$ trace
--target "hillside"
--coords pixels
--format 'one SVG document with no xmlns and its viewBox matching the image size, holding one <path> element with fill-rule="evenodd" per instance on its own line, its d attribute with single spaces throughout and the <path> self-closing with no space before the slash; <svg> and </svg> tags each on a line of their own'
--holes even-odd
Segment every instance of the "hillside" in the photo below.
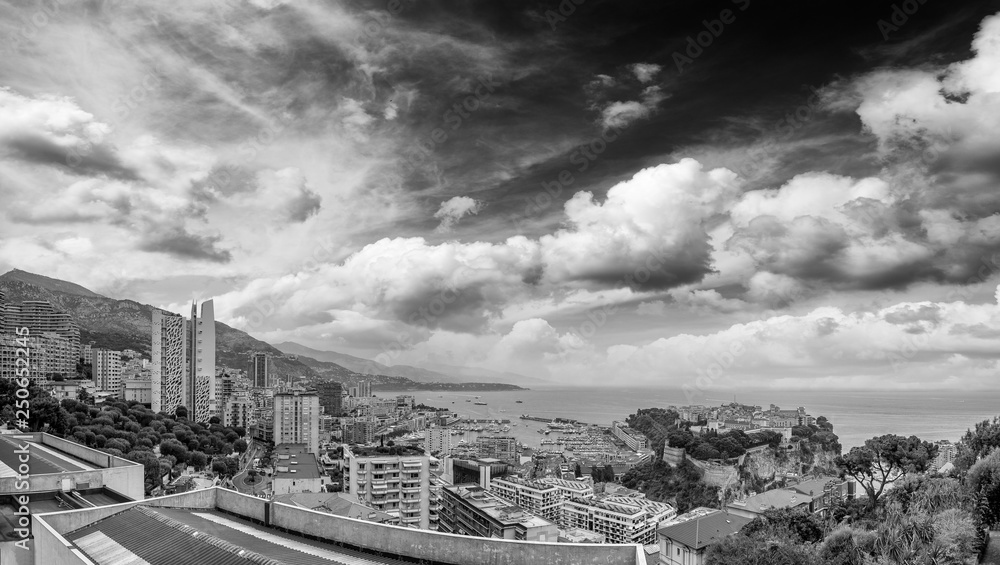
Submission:
<svg viewBox="0 0 1000 565">
<path fill-rule="evenodd" d="M 19 270 L 13 270 L 0 276 L 0 289 L 5 292 L 7 300 L 14 303 L 30 300 L 45 300 L 71 315 L 80 327 L 82 343 L 115 350 L 132 349 L 150 356 L 152 312 L 157 308 L 131 300 L 120 300 L 103 296 L 74 283 L 51 278 Z M 488 383 L 461 383 L 459 379 L 412 367 L 420 379 L 413 379 L 404 374 L 393 375 L 362 374 L 331 361 L 316 359 L 290 351 L 290 355 L 237 329 L 216 320 L 217 366 L 244 369 L 246 362 L 246 353 L 250 351 L 264 351 L 273 354 L 273 373 L 282 380 L 303 377 L 310 380 L 332 380 L 351 384 L 367 379 L 376 387 L 393 390 L 417 390 L 428 387 L 434 391 L 452 385 L 463 389 L 471 387 L 481 390 L 508 390 L 508 385 Z M 351 364 L 363 359 L 343 355 Z M 312 350 L 318 354 L 331 353 Z"/>
</svg>

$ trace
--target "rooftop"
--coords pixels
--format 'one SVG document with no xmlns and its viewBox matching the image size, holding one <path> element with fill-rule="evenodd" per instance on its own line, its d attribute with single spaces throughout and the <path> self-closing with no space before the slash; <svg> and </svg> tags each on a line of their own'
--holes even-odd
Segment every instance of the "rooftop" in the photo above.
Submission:
<svg viewBox="0 0 1000 565">
<path fill-rule="evenodd" d="M 793 508 L 803 505 L 807 505 L 812 501 L 812 497 L 792 489 L 793 488 L 781 488 L 770 490 L 747 498 L 742 500 L 732 502 L 727 505 L 731 508 L 744 510 L 758 514 L 770 509 Z"/>
<path fill-rule="evenodd" d="M 687 514 L 680 516 L 669 524 L 657 530 L 658 534 L 695 550 L 699 550 L 716 541 L 726 536 L 737 532 L 752 520 L 747 518 L 725 513 L 719 510 L 712 510 L 700 508 Z"/>
<path fill-rule="evenodd" d="M 226 565 L 316 565 L 331 564 L 370 565 L 424 562 L 454 565 L 469 563 L 469 555 L 488 554 L 498 563 L 544 563 L 552 565 L 634 565 L 645 562 L 638 544 L 584 544 L 522 541 L 471 537 L 371 522 L 319 512 L 280 502 L 261 499 L 218 487 L 105 507 L 34 515 L 35 562 L 56 565 L 116 564 L 199 565 L 206 563 Z"/>
<path fill-rule="evenodd" d="M 17 451 L 21 445 L 28 445 L 30 461 L 30 475 L 36 475 L 93 470 L 96 468 L 69 454 L 49 446 L 42 445 L 32 440 L 30 435 L 11 434 L 13 435 L 0 435 L 0 478 L 17 476 L 17 468 L 19 464 Z"/>
<path fill-rule="evenodd" d="M 152 565 L 201 565 L 208 563 L 215 565 L 256 565 L 267 562 L 260 557 L 280 563 L 300 564 L 309 563 L 338 563 L 395 564 L 403 562 L 278 532 L 271 529 L 261 528 L 252 522 L 214 510 L 197 511 L 175 508 L 155 508 L 139 505 L 69 534 L 65 537 L 96 563 L 146 562 Z"/>
<path fill-rule="evenodd" d="M 378 511 L 360 504 L 343 493 L 297 493 L 275 496 L 274 501 L 293 505 L 304 508 L 326 512 L 339 516 L 378 522 L 393 522 L 397 519 L 384 512 Z"/>
<path fill-rule="evenodd" d="M 395 445 L 391 447 L 385 446 L 368 447 L 358 446 L 350 446 L 349 451 L 356 457 L 365 457 L 369 458 L 386 457 L 415 457 L 413 456 L 427 457 L 422 447 L 418 447 L 403 445 Z"/>
</svg>

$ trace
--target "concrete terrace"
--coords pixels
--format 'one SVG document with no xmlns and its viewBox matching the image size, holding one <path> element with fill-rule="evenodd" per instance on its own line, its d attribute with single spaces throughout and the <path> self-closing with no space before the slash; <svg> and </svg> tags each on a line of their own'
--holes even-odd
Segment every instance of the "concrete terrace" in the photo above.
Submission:
<svg viewBox="0 0 1000 565">
<path fill-rule="evenodd" d="M 217 487 L 195 491 L 102 507 L 32 515 L 35 565 L 75 565 L 133 563 L 137 565 L 199 565 L 205 563 L 275 565 L 331 564 L 366 565 L 414 563 L 456 565 L 481 562 L 493 565 L 521 565 L 528 562 L 556 565 L 647 565 L 643 547 L 635 544 L 587 544 L 532 542 L 471 537 L 382 524 L 318 512 L 286 504 L 264 500 Z"/>
<path fill-rule="evenodd" d="M 17 434 L 18 435 L 0 435 L 0 477 L 13 477 L 17 475 L 17 469 L 20 464 L 18 450 L 21 445 L 29 444 L 28 460 L 29 470 L 30 475 L 59 473 L 88 470 L 92 470 L 95 468 L 65 453 L 61 453 L 36 442 L 33 436 Z"/>
</svg>

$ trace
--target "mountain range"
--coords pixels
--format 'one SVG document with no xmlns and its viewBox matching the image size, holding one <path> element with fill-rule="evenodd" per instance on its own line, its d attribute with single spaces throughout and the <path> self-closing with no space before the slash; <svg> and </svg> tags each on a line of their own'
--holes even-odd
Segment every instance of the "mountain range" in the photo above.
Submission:
<svg viewBox="0 0 1000 565">
<path fill-rule="evenodd" d="M 216 320 L 217 364 L 224 367 L 245 368 L 246 354 L 253 351 L 263 351 L 272 354 L 272 373 L 280 379 L 303 378 L 310 380 L 335 380 L 349 385 L 364 379 L 372 382 L 374 388 L 415 390 L 432 384 L 435 389 L 472 387 L 482 391 L 491 386 L 502 389 L 519 388 L 510 384 L 514 379 L 499 379 L 493 383 L 469 383 L 464 374 L 457 376 L 416 367 L 404 366 L 389 367 L 364 359 L 334 352 L 314 350 L 288 341 L 278 348 Z M 4 291 L 8 302 L 15 303 L 30 300 L 44 300 L 70 315 L 80 327 L 81 343 L 115 350 L 134 349 L 149 357 L 151 346 L 151 317 L 155 307 L 126 299 L 122 300 L 103 296 L 77 284 L 15 269 L 0 276 L 0 290 Z"/>
</svg>

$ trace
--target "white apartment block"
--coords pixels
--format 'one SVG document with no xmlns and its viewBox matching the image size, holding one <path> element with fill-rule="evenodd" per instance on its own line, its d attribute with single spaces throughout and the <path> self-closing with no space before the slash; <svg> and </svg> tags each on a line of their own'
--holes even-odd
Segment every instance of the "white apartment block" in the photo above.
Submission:
<svg viewBox="0 0 1000 565">
<path fill-rule="evenodd" d="M 612 424 L 612 432 L 614 436 L 624 442 L 628 448 L 636 451 L 647 448 L 647 442 L 645 436 L 637 430 L 631 429 L 626 423 L 619 421 L 614 421 Z"/>
<path fill-rule="evenodd" d="M 319 442 L 320 438 L 319 427 L 320 412 L 319 397 L 315 391 L 292 391 L 275 395 L 273 403 L 273 440 L 275 444 L 305 444 L 314 455 L 319 453 Z"/>
<path fill-rule="evenodd" d="M 355 495 L 360 503 L 398 518 L 401 525 L 426 529 L 430 529 L 430 510 L 431 502 L 429 457 L 417 449 L 402 447 L 393 448 L 344 446 L 343 492 Z"/>
<path fill-rule="evenodd" d="M 676 510 L 668 504 L 654 502 L 639 498 L 618 496 L 599 499 L 574 498 L 563 502 L 560 526 L 565 529 L 578 528 L 605 535 L 608 543 L 636 543 L 645 545 L 657 542 L 656 530 L 659 523 L 676 515 Z"/>
<path fill-rule="evenodd" d="M 425 430 L 425 434 L 424 451 L 429 455 L 436 453 L 444 455 L 450 453 L 451 447 L 451 429 L 442 427 L 434 427 Z"/>
<path fill-rule="evenodd" d="M 92 376 L 98 390 L 112 393 L 120 397 L 122 390 L 122 369 L 121 352 L 112 350 L 99 348 L 92 348 Z"/>
</svg>

